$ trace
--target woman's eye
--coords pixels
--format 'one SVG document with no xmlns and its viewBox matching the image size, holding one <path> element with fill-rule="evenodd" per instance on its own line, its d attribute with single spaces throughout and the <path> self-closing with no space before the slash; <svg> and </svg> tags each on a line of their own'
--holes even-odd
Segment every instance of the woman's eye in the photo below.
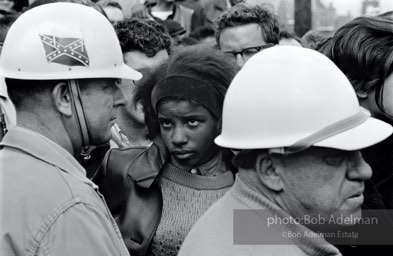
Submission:
<svg viewBox="0 0 393 256">
<path fill-rule="evenodd" d="M 188 123 L 189 126 L 194 127 L 198 126 L 199 125 L 199 121 L 195 120 L 189 120 Z"/>
<path fill-rule="evenodd" d="M 171 122 L 165 121 L 163 121 L 159 124 L 164 128 L 170 128 L 172 126 Z"/>
</svg>

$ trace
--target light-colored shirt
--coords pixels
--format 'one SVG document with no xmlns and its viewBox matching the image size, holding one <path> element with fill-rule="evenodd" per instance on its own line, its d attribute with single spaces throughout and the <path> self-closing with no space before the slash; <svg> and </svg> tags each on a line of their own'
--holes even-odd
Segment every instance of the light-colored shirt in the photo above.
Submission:
<svg viewBox="0 0 393 256">
<path fill-rule="evenodd" d="M 0 77 L 0 105 L 1 111 L 4 115 L 6 124 L 8 129 L 16 125 L 16 112 L 15 108 L 8 95 L 4 77 Z"/>
<path fill-rule="evenodd" d="M 118 148 L 123 149 L 127 148 L 132 147 L 132 145 L 129 141 L 127 137 L 123 134 L 118 124 L 116 122 L 111 128 L 112 137 L 110 141 L 110 147 L 113 148 Z"/>
<path fill-rule="evenodd" d="M 125 256 L 129 255 L 117 226 L 95 184 L 86 177 L 86 173 L 83 168 L 70 153 L 51 140 L 42 135 L 27 129 L 19 127 L 15 127 L 10 129 L 0 144 L 0 198 L 0 255 L 46 255 L 85 255 L 97 256 L 120 255 Z"/>
</svg>

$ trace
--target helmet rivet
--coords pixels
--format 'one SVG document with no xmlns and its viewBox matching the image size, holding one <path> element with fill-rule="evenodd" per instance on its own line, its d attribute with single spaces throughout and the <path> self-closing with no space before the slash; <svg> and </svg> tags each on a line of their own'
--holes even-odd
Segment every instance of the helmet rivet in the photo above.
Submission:
<svg viewBox="0 0 393 256">
<path fill-rule="evenodd" d="M 70 67 L 67 69 L 70 71 L 73 69 Z"/>
</svg>

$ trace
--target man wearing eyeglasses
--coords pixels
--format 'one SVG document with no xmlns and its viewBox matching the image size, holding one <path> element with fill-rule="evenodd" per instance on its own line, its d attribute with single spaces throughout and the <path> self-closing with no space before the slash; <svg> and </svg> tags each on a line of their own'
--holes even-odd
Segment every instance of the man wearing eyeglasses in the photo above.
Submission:
<svg viewBox="0 0 393 256">
<path fill-rule="evenodd" d="M 240 67 L 242 67 L 248 59 L 258 52 L 275 45 L 279 43 L 279 23 L 275 15 L 267 9 L 257 5 L 255 6 L 251 6 L 241 3 L 234 6 L 225 12 L 216 20 L 216 24 L 218 27 L 216 35 L 217 44 L 220 49 L 229 56 L 233 58 Z"/>
</svg>

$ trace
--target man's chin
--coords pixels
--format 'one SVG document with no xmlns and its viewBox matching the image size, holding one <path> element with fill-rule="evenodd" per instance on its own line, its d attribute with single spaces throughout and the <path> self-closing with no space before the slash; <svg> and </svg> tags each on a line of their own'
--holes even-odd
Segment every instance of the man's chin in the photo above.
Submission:
<svg viewBox="0 0 393 256">
<path fill-rule="evenodd" d="M 108 135 L 107 133 L 105 136 L 100 137 L 96 137 L 92 138 L 91 142 L 90 140 L 90 145 L 94 146 L 98 146 L 109 143 L 109 141 L 110 141 L 112 137 L 112 133 L 110 131 Z"/>
</svg>

